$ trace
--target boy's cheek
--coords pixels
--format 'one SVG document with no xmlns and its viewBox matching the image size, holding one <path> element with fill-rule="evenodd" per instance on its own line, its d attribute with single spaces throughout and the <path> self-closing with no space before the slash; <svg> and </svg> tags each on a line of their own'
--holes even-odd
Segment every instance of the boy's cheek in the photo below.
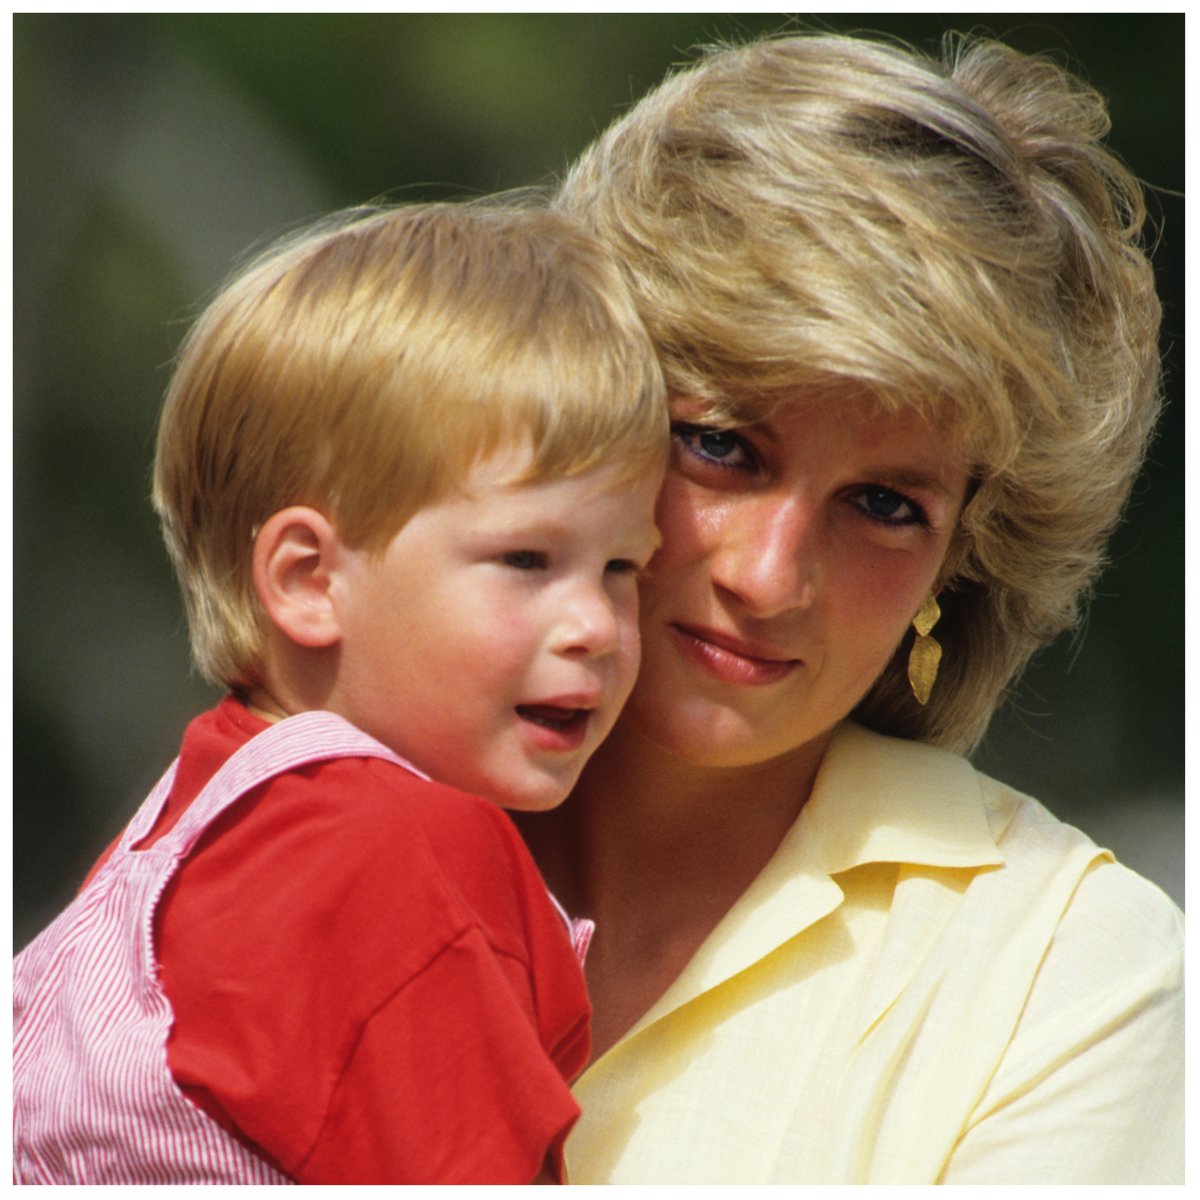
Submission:
<svg viewBox="0 0 1200 1200">
<path fill-rule="evenodd" d="M 641 640 L 636 625 L 629 630 L 627 637 L 623 639 L 618 668 L 623 703 L 636 680 L 641 661 Z"/>
</svg>

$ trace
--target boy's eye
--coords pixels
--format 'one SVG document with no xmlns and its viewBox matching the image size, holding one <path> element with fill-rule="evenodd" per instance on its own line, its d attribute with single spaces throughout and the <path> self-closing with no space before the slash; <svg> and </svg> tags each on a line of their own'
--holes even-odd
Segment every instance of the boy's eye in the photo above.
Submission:
<svg viewBox="0 0 1200 1200">
<path fill-rule="evenodd" d="M 743 437 L 731 430 L 676 422 L 672 426 L 672 435 L 681 446 L 697 459 L 709 464 L 735 469 L 744 469 L 752 466 L 752 452 Z"/>
<path fill-rule="evenodd" d="M 872 519 L 883 524 L 896 526 L 915 525 L 924 525 L 928 523 L 924 510 L 917 504 L 900 493 L 886 487 L 869 487 L 863 489 L 851 497 L 853 503 Z"/>
<path fill-rule="evenodd" d="M 639 572 L 641 568 L 638 563 L 632 561 L 627 559 L 614 559 L 608 561 L 605 565 L 606 572 L 618 574 L 635 573 Z"/>
<path fill-rule="evenodd" d="M 548 556 L 543 552 L 531 550 L 517 550 L 504 553 L 500 558 L 503 563 L 518 570 L 527 571 L 543 569 L 548 565 Z"/>
</svg>

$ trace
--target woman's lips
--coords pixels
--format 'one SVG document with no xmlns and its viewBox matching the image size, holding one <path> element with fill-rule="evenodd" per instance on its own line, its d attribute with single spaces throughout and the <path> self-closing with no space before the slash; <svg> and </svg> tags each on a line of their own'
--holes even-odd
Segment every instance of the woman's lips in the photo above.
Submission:
<svg viewBox="0 0 1200 1200">
<path fill-rule="evenodd" d="M 719 680 L 733 684 L 764 685 L 779 681 L 794 671 L 802 662 L 772 648 L 746 642 L 738 638 L 703 627 L 671 624 L 670 628 L 677 643 L 686 654 Z"/>
</svg>

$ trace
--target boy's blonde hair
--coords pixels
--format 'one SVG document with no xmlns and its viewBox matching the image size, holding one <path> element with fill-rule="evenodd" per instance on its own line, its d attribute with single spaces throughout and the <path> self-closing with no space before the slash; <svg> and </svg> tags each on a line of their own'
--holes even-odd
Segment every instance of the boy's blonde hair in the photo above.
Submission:
<svg viewBox="0 0 1200 1200">
<path fill-rule="evenodd" d="M 322 510 L 349 544 L 379 551 L 419 508 L 464 481 L 473 463 L 504 447 L 532 443 L 533 463 L 524 482 L 577 473 L 612 458 L 633 476 L 662 463 L 668 442 L 663 387 L 655 354 L 609 252 L 568 218 L 511 201 L 420 205 L 363 210 L 341 215 L 275 247 L 227 285 L 199 318 L 184 344 L 165 401 L 158 436 L 152 496 L 185 597 L 195 662 L 207 679 L 227 687 L 244 688 L 258 682 L 264 618 L 250 577 L 253 543 L 259 526 L 274 512 L 296 503 Z"/>
<path fill-rule="evenodd" d="M 1022 55 L 994 41 L 949 38 L 939 61 L 892 43 L 836 36 L 798 36 L 717 49 L 669 79 L 608 130 L 583 156 L 562 185 L 554 207 L 581 219 L 614 249 L 665 367 L 669 393 L 704 400 L 716 421 L 761 420 L 776 403 L 807 395 L 837 397 L 867 390 L 887 411 L 913 406 L 969 455 L 974 490 L 951 551 L 936 636 L 945 649 L 941 673 L 927 707 L 916 704 L 906 679 L 908 638 L 856 712 L 861 721 L 885 732 L 967 749 L 981 737 L 995 707 L 1036 648 L 1075 623 L 1139 466 L 1159 409 L 1157 335 L 1160 315 L 1152 271 L 1138 241 L 1145 214 L 1140 184 L 1101 144 L 1109 123 L 1101 97 L 1048 59 Z"/>
</svg>

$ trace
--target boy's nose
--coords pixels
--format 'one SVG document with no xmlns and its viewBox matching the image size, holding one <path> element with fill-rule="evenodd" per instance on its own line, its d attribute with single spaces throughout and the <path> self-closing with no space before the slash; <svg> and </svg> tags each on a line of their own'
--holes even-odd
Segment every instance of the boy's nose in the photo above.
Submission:
<svg viewBox="0 0 1200 1200">
<path fill-rule="evenodd" d="M 603 588 L 588 586 L 578 590 L 567 609 L 558 631 L 558 650 L 562 653 L 591 656 L 597 656 L 611 653 L 620 641 L 621 619 L 612 601 Z"/>
<path fill-rule="evenodd" d="M 811 606 L 816 593 L 816 534 L 813 512 L 801 496 L 769 494 L 754 502 L 745 501 L 727 516 L 710 563 L 713 583 L 736 597 L 751 615 L 764 618 Z"/>
</svg>

